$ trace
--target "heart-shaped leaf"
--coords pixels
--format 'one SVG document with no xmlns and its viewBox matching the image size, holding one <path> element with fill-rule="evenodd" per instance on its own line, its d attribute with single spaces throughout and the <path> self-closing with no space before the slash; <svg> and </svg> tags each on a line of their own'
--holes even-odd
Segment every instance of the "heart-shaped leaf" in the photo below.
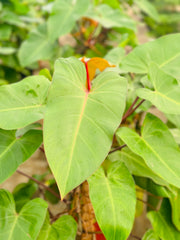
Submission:
<svg viewBox="0 0 180 240">
<path fill-rule="evenodd" d="M 161 177 L 166 181 L 171 184 L 175 186 L 180 187 L 180 166 L 179 162 L 180 156 L 180 152 L 179 148 L 170 132 L 165 124 L 159 119 L 153 115 L 148 113 L 145 118 L 140 137 L 137 133 L 130 129 L 125 127 L 118 129 L 117 135 L 125 142 L 132 151 L 140 156 L 144 159 L 146 163 L 155 173 Z"/>
<path fill-rule="evenodd" d="M 82 17 L 88 8 L 90 2 L 89 0 L 83 1 L 85 0 L 80 0 L 76 1 L 72 0 L 56 0 L 54 3 L 53 7 L 52 12 L 48 20 L 48 31 L 49 37 L 53 40 L 57 39 L 60 36 L 64 35 L 68 33 L 72 30 L 75 25 L 76 21 L 81 17 Z"/>
<path fill-rule="evenodd" d="M 45 77 L 41 76 L 32 76 L 26 78 L 20 82 L 14 84 L 6 85 L 0 87 L 0 128 L 7 129 L 14 129 L 21 128 L 27 125 L 43 118 L 43 114 L 45 105 L 45 99 L 46 99 L 50 83 Z"/>
<path fill-rule="evenodd" d="M 30 130 L 22 136 L 18 138 L 15 137 L 16 132 L 15 130 L 9 131 L 4 130 L 0 129 L 0 183 L 2 182 L 12 175 L 18 167 L 21 164 L 29 158 L 36 150 L 41 144 L 43 139 L 42 138 L 42 131 L 40 130 Z"/>
<path fill-rule="evenodd" d="M 51 225 L 50 226 L 49 220 L 49 216 L 47 213 L 47 216 L 43 226 L 37 240 L 75 240 L 76 236 L 77 228 L 77 224 L 73 217 L 69 215 L 65 215 L 61 217 L 55 222 Z"/>
<path fill-rule="evenodd" d="M 132 228 L 134 220 L 135 214 L 136 198 L 135 189 L 135 185 L 131 175 L 128 170 L 123 163 L 118 161 L 111 164 L 105 173 L 101 166 L 88 180 L 90 193 L 90 197 L 94 210 L 97 221 L 107 240 L 126 240 Z"/>
<path fill-rule="evenodd" d="M 19 213 L 19 214 L 16 213 L 14 200 L 12 196 L 9 192 L 2 189 L 0 191 L 0 238 L 4 240 L 27 240 L 31 239 L 32 240 L 36 240 L 40 230 L 44 222 L 46 216 L 47 208 L 48 207 L 46 202 L 41 199 L 35 199 L 30 201 L 25 205 L 24 206 Z"/>
<path fill-rule="evenodd" d="M 151 62 L 153 62 L 157 64 L 161 69 L 170 75 L 171 75 L 179 80 L 180 80 L 180 70 L 179 66 L 180 60 L 180 33 L 176 33 L 178 34 L 170 34 L 166 36 L 164 36 L 158 39 L 144 44 L 136 48 L 122 60 L 121 68 L 129 72 L 139 73 L 143 74 L 148 72 L 149 66 Z"/>
<path fill-rule="evenodd" d="M 156 64 L 150 64 L 149 78 L 153 85 L 154 89 L 153 91 L 145 88 L 141 88 L 136 91 L 138 96 L 140 97 L 148 100 L 153 104 L 160 110 L 165 113 L 172 114 L 180 114 L 180 87 L 177 81 L 172 77 L 168 75 L 164 72 L 158 68 Z"/>
<path fill-rule="evenodd" d="M 79 60 L 72 57 L 67 59 L 60 59 L 56 62 L 52 85 L 49 95 L 47 105 L 44 121 L 44 145 L 48 161 L 56 180 L 62 197 L 81 183 L 94 172 L 106 157 L 110 149 L 114 133 L 120 123 L 125 106 L 127 83 L 125 79 L 121 77 L 116 73 L 112 72 L 105 72 L 101 73 L 93 80 L 91 90 L 88 92 L 86 88 L 86 72 L 84 64 Z"/>
</svg>

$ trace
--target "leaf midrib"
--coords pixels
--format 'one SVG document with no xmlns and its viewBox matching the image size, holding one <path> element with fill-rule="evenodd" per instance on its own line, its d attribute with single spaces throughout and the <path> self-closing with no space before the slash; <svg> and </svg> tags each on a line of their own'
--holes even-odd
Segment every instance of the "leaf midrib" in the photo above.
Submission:
<svg viewBox="0 0 180 240">
<path fill-rule="evenodd" d="M 0 113 L 3 112 L 13 111 L 20 110 L 28 109 L 37 108 L 43 107 L 43 105 L 41 104 L 37 105 L 25 106 L 21 107 L 11 108 L 4 109 L 0 109 Z"/>
</svg>

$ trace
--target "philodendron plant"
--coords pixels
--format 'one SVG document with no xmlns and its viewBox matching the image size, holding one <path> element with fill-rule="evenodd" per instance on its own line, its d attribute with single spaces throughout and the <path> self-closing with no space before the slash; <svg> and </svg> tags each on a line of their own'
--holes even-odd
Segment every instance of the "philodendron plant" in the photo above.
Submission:
<svg viewBox="0 0 180 240">
<path fill-rule="evenodd" d="M 87 180 L 89 185 L 89 194 L 97 222 L 107 240 L 126 240 L 131 232 L 135 218 L 137 194 L 139 190 L 145 189 L 150 195 L 162 200 L 158 211 L 152 202 L 148 206 L 154 206 L 154 211 L 148 211 L 147 215 L 153 227 L 145 233 L 143 240 L 151 239 L 162 240 L 180 240 L 180 151 L 179 147 L 180 121 L 180 34 L 168 35 L 138 47 L 122 59 L 121 65 L 114 65 L 114 57 L 109 63 L 105 60 L 96 58 L 88 60 L 71 57 L 66 59 L 60 58 L 55 63 L 52 82 L 45 76 L 39 75 L 26 78 L 20 82 L 0 87 L 0 179 L 1 183 L 11 176 L 21 164 L 25 161 L 43 144 L 48 163 L 57 184 L 62 200 L 74 189 Z M 64 215 L 51 225 L 47 209 L 47 203 L 39 198 L 27 201 L 21 209 L 17 211 L 16 199 L 8 191 L 0 189 L 0 239 L 17 240 L 36 239 L 61 240 L 76 239 L 77 224 L 71 215 Z M 153 106 L 166 115 L 166 123 L 153 114 L 146 112 Z M 142 110 L 146 113 L 142 124 L 135 128 L 133 124 L 128 124 L 129 119 L 133 122 L 134 117 L 141 117 Z M 39 128 L 36 122 L 43 118 L 43 127 Z"/>
</svg>

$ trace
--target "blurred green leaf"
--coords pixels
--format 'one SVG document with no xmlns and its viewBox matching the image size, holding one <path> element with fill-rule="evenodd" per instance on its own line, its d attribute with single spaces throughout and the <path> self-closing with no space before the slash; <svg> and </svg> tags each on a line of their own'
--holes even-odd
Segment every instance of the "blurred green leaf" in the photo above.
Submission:
<svg viewBox="0 0 180 240">
<path fill-rule="evenodd" d="M 51 59 L 55 52 L 58 47 L 57 43 L 56 42 L 52 42 L 48 36 L 47 31 L 47 27 L 45 24 L 41 24 L 35 29 L 30 32 L 28 39 L 24 41 L 20 47 L 18 54 L 19 59 L 22 66 L 24 67 L 29 65 L 39 60 L 44 60 Z"/>
<path fill-rule="evenodd" d="M 156 234 L 153 229 L 149 229 L 144 235 L 142 239 L 143 240 L 160 240 L 158 236 Z"/>
</svg>

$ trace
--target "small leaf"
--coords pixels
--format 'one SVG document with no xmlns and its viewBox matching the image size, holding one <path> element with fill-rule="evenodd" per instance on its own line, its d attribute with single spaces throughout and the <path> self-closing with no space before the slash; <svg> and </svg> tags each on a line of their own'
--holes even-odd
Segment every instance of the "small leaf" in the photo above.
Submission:
<svg viewBox="0 0 180 240">
<path fill-rule="evenodd" d="M 143 240 L 161 240 L 159 238 L 153 230 L 154 229 L 149 229 L 144 235 L 142 239 Z"/>
<path fill-rule="evenodd" d="M 32 30 L 29 35 L 28 39 L 24 41 L 20 47 L 18 54 L 21 66 L 25 67 L 30 65 L 35 62 L 39 60 L 44 60 L 51 59 L 53 55 L 54 55 L 58 45 L 57 44 L 56 42 L 52 42 L 48 36 L 47 30 L 47 26 L 44 24 L 42 24 L 37 27 L 37 28 Z"/>
<path fill-rule="evenodd" d="M 139 156 L 134 153 L 129 149 L 127 147 L 119 151 L 117 151 L 113 153 L 108 156 L 108 159 L 115 161 L 116 160 L 123 162 L 125 162 L 124 163 L 130 172 L 132 174 L 136 176 L 147 177 L 151 179 L 158 184 L 164 185 L 168 185 L 168 183 L 152 171 L 146 164 L 142 157 Z"/>
<path fill-rule="evenodd" d="M 56 61 L 54 74 L 52 84 L 49 95 L 44 121 L 44 143 L 46 155 L 50 166 L 57 182 L 62 197 L 89 177 L 98 167 L 103 161 L 107 155 L 111 146 L 114 133 L 121 121 L 122 115 L 125 107 L 125 103 L 127 84 L 126 80 L 113 72 L 104 72 L 99 74 L 93 81 L 92 89 L 88 92 L 86 89 L 86 72 L 84 64 L 80 60 L 73 58 L 67 58 Z"/>
<path fill-rule="evenodd" d="M 17 187 L 13 190 L 13 194 L 16 206 L 16 211 L 19 212 L 24 205 L 31 199 L 34 194 L 38 189 L 38 185 L 36 183 L 32 182 L 27 182 L 29 183 L 22 183 L 16 186 Z"/>
<path fill-rule="evenodd" d="M 148 100 L 153 104 L 161 111 L 168 114 L 180 114 L 180 87 L 177 81 L 172 77 L 168 75 L 157 67 L 157 65 L 153 64 L 150 65 L 149 77 L 151 82 L 152 82 L 154 89 L 153 91 L 148 89 L 143 88 L 137 89 L 136 94 L 141 98 L 147 99 Z"/>
<path fill-rule="evenodd" d="M 0 233 L 1 239 L 6 240 L 4 239 L 13 240 L 36 240 L 39 232 L 44 222 L 47 210 L 47 206 L 48 207 L 46 202 L 39 198 L 29 201 L 21 210 L 19 214 L 16 213 L 14 200 L 12 196 L 9 192 L 2 189 L 1 188 L 0 193 Z"/>
<path fill-rule="evenodd" d="M 15 137 L 15 131 L 8 131 L 0 129 L 0 184 L 4 181 L 14 173 L 20 164 L 21 164 L 29 158 L 36 150 L 41 144 L 42 142 L 42 131 L 40 130 L 31 130 L 26 133 L 22 137 L 18 138 Z"/>
<path fill-rule="evenodd" d="M 134 182 L 128 170 L 123 163 L 118 161 L 112 163 L 109 167 L 106 174 L 101 166 L 88 180 L 89 185 L 90 189 L 90 197 L 95 213 L 97 221 L 107 240 L 126 240 L 132 228 L 134 220 L 135 214 L 136 199 L 135 188 Z"/>
<path fill-rule="evenodd" d="M 45 77 L 41 76 L 30 76 L 19 82 L 14 84 L 6 85 L 0 87 L 0 128 L 7 129 L 15 129 L 24 127 L 27 125 L 43 118 L 43 114 L 45 106 L 45 102 L 50 84 L 50 83 Z"/>
<path fill-rule="evenodd" d="M 135 0 L 135 2 L 141 10 L 151 17 L 154 20 L 158 22 L 160 21 L 160 17 L 155 6 L 153 5 L 156 5 L 147 0 Z"/>
<path fill-rule="evenodd" d="M 128 128 L 123 127 L 118 130 L 117 134 L 128 146 L 133 152 L 140 156 L 144 159 L 146 163 L 152 170 L 154 172 L 166 181 L 171 184 L 175 186 L 180 187 L 180 166 L 179 162 L 180 156 L 180 152 L 179 148 L 170 132 L 165 124 L 159 119 L 153 115 L 148 113 L 145 118 L 140 136 L 132 130 Z"/>
<path fill-rule="evenodd" d="M 159 212 L 153 211 L 148 213 L 147 215 L 151 223 L 156 234 L 163 240 L 180 240 L 180 232 L 178 232 L 172 223 L 171 218 L 171 210 L 170 205 L 167 199 L 164 199 L 160 210 Z"/>
<path fill-rule="evenodd" d="M 180 33 L 176 33 L 178 34 L 170 34 L 162 37 L 153 41 L 149 42 L 137 47 L 123 59 L 120 67 L 128 72 L 140 73 L 142 74 L 147 73 L 149 69 L 149 65 L 153 62 L 157 64 L 163 71 L 179 80 L 180 80 L 180 70 L 179 66 L 180 58 Z"/>
<path fill-rule="evenodd" d="M 83 1 L 85 0 L 80 0 L 76 1 L 72 0 L 56 0 L 54 3 L 51 15 L 48 19 L 48 36 L 53 40 L 57 39 L 59 37 L 68 33 L 72 30 L 75 25 L 76 21 L 81 17 L 82 17 L 88 8 L 90 2 L 89 0 Z"/>
<path fill-rule="evenodd" d="M 132 29 L 130 30 L 136 31 L 136 29 L 135 22 L 130 18 L 123 13 L 118 9 L 114 9 L 109 6 L 105 4 L 102 4 L 98 6 L 89 10 L 85 15 L 89 18 L 94 20 L 100 23 L 103 27 L 108 28 L 116 27 L 123 28 Z"/>
<path fill-rule="evenodd" d="M 180 231 L 180 189 L 176 189 L 176 194 L 172 194 L 170 198 L 169 199 L 171 204 L 172 210 L 172 221 L 178 230 Z"/>
<path fill-rule="evenodd" d="M 0 47 L 0 55 L 10 55 L 16 52 L 16 48 L 10 47 Z"/>
<path fill-rule="evenodd" d="M 76 236 L 77 228 L 77 224 L 75 220 L 69 215 L 64 215 L 51 225 L 50 226 L 49 219 L 49 215 L 47 215 L 45 222 L 37 239 L 38 240 L 75 240 Z"/>
</svg>

